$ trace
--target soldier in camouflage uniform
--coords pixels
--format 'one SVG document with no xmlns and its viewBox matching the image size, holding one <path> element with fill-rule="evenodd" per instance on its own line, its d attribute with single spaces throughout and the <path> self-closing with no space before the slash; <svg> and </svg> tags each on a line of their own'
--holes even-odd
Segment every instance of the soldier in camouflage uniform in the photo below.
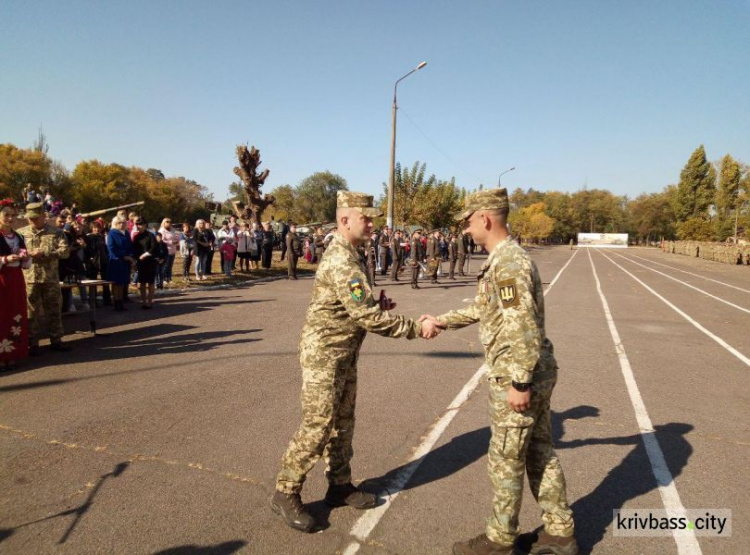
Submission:
<svg viewBox="0 0 750 555">
<path fill-rule="evenodd" d="M 373 206 L 373 196 L 340 190 L 337 195 L 337 232 L 318 268 L 299 348 L 303 382 L 301 398 L 303 415 L 302 422 L 282 459 L 282 465 L 276 481 L 276 491 L 271 501 L 271 507 L 289 526 L 309 533 L 316 528 L 315 520 L 302 506 L 300 493 L 307 475 L 321 456 L 326 457 L 326 476 L 330 485 L 324 501 L 331 506 L 347 505 L 360 509 L 375 507 L 376 497 L 357 488 L 351 483 L 351 467 L 357 376 L 357 361 L 361 345 L 368 331 L 388 337 L 413 339 L 420 335 L 427 338 L 436 336 L 440 328 L 431 321 L 425 325 L 405 317 L 391 314 L 373 298 L 371 280 L 364 260 L 355 248 L 364 242 L 372 231 L 372 218 L 383 214 Z M 389 300 L 386 309 L 395 307 Z"/>
<path fill-rule="evenodd" d="M 479 332 L 489 370 L 490 410 L 492 436 L 488 456 L 489 473 L 494 492 L 493 513 L 487 522 L 486 533 L 465 542 L 455 543 L 453 554 L 512 554 L 518 532 L 518 519 L 523 491 L 524 473 L 528 474 L 530 489 L 541 507 L 544 532 L 538 537 L 526 536 L 517 542 L 525 552 L 572 555 L 578 552 L 574 531 L 573 515 L 567 501 L 565 480 L 561 466 L 553 448 L 550 418 L 550 398 L 557 379 L 557 368 L 552 343 L 545 336 L 543 287 L 538 270 L 527 254 L 510 236 L 507 228 L 508 198 L 506 189 L 478 191 L 469 197 L 465 211 L 456 217 L 477 243 L 485 246 L 491 253 L 478 274 L 478 292 L 472 305 L 436 317 L 450 329 L 460 328 L 476 322 L 480 324 Z M 426 321 L 433 317 L 423 316 Z"/>
<path fill-rule="evenodd" d="M 59 280 L 59 260 L 69 258 L 69 246 L 62 231 L 47 224 L 42 203 L 31 203 L 26 206 L 26 216 L 30 225 L 19 229 L 18 233 L 22 235 L 29 255 L 33 262 L 30 268 L 23 270 L 27 290 L 29 334 L 29 353 L 33 356 L 39 355 L 39 338 L 42 325 L 40 311 L 44 313 L 51 342 L 51 349 L 64 352 L 70 351 L 71 347 L 61 342 L 64 334 L 61 317 L 62 309 L 62 298 Z"/>
</svg>

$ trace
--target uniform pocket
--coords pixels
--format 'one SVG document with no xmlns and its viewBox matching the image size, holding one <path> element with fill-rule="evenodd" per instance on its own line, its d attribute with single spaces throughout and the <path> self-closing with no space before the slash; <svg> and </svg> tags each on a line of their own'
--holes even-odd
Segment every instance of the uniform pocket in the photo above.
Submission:
<svg viewBox="0 0 750 555">
<path fill-rule="evenodd" d="M 510 427 L 500 428 L 505 433 L 501 439 L 502 444 L 501 451 L 504 458 L 517 460 L 525 457 L 531 433 L 531 425 L 524 427 Z"/>
</svg>

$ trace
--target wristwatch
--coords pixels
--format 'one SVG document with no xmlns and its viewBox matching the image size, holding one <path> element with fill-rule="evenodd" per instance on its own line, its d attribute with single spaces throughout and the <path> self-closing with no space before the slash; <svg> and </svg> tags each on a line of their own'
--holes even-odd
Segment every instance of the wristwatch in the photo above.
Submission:
<svg viewBox="0 0 750 555">
<path fill-rule="evenodd" d="M 513 388 L 520 392 L 524 392 L 528 391 L 531 387 L 532 383 L 521 383 L 513 381 L 512 380 L 511 384 Z"/>
</svg>

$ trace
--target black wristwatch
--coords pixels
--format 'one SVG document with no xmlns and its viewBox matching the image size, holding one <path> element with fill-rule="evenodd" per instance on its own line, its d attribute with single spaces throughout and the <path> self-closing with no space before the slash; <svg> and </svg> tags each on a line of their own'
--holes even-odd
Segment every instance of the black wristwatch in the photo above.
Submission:
<svg viewBox="0 0 750 555">
<path fill-rule="evenodd" d="M 513 388 L 520 392 L 524 392 L 528 391 L 531 387 L 532 383 L 521 383 L 513 381 L 512 380 L 511 384 Z"/>
</svg>

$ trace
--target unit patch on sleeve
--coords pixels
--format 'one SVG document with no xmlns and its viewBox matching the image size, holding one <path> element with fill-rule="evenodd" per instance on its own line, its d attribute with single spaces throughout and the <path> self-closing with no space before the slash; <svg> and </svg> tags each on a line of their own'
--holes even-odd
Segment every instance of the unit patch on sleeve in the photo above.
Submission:
<svg viewBox="0 0 750 555">
<path fill-rule="evenodd" d="M 354 301 L 359 303 L 363 302 L 366 296 L 366 292 L 365 287 L 361 279 L 356 277 L 349 281 L 349 288 L 351 297 Z"/>
<path fill-rule="evenodd" d="M 502 304 L 503 308 L 508 308 L 519 305 L 519 300 L 515 278 L 501 281 L 497 284 L 499 297 Z"/>
</svg>

